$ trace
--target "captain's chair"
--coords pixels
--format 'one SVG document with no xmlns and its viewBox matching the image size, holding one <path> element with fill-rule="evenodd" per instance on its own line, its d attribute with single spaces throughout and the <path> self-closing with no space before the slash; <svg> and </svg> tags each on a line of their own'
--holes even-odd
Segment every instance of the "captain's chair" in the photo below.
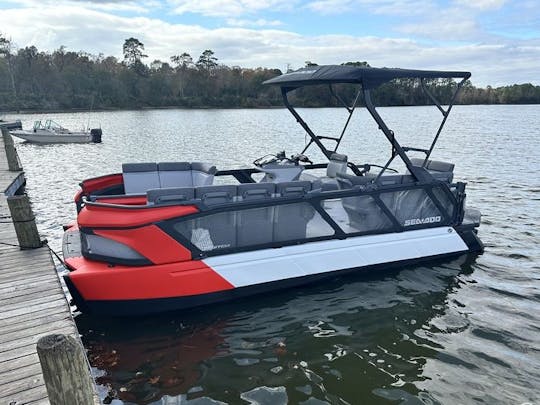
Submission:
<svg viewBox="0 0 540 405">
<path fill-rule="evenodd" d="M 337 177 L 341 174 L 345 174 L 347 170 L 347 161 L 348 159 L 346 155 L 340 154 L 334 152 L 330 157 L 329 162 L 327 166 L 326 176 L 320 178 L 320 184 L 322 191 L 337 190 L 339 187 Z"/>
</svg>

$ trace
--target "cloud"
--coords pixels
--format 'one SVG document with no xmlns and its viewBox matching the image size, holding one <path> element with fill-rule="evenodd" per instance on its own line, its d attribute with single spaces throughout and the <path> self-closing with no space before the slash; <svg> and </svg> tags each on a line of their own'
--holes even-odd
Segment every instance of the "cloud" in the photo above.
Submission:
<svg viewBox="0 0 540 405">
<path fill-rule="evenodd" d="M 317 1 L 311 2 L 305 6 L 310 10 L 323 15 L 340 14 L 347 12 L 352 11 L 354 6 L 354 2 L 350 0 L 321 0 Z"/>
<path fill-rule="evenodd" d="M 506 0 L 472 0 L 474 1 L 468 0 L 456 0 L 455 3 L 456 4 L 463 7 L 477 9 L 485 11 L 490 10 L 495 10 L 501 8 L 506 2 Z"/>
<path fill-rule="evenodd" d="M 283 22 L 277 20 L 255 19 L 257 20 L 238 19 L 230 18 L 226 20 L 227 25 L 231 26 L 242 27 L 274 27 L 283 25 Z"/>
<path fill-rule="evenodd" d="M 466 18 L 468 19 L 460 19 L 456 20 L 442 19 L 425 23 L 407 24 L 398 26 L 397 30 L 404 33 L 411 34 L 425 38 L 436 39 L 440 39 L 450 41 L 469 40 L 473 37 L 478 36 L 480 31 L 475 21 L 472 19 Z"/>
<path fill-rule="evenodd" d="M 111 12 L 130 12 L 142 14 L 147 13 L 152 9 L 159 7 L 159 2 L 154 0 L 137 1 L 135 0 L 9 0 L 10 3 L 15 4 L 29 8 L 40 7 L 55 7 L 59 8 L 72 6 L 104 11 Z"/>
<path fill-rule="evenodd" d="M 226 17 L 235 18 L 241 15 L 251 14 L 265 10 L 277 11 L 292 10 L 299 1 L 293 0 L 203 0 L 169 0 L 169 5 L 173 8 L 173 13 L 180 14 L 190 13 L 199 14 L 212 17 Z"/>
<path fill-rule="evenodd" d="M 41 7 L 3 10 L 0 14 L 0 25 L 5 36 L 11 37 L 19 47 L 34 45 L 41 51 L 51 51 L 65 44 L 69 50 L 82 50 L 95 54 L 101 53 L 122 58 L 122 46 L 126 38 L 135 37 L 144 43 L 149 62 L 155 59 L 167 61 L 171 55 L 188 52 L 196 59 L 206 49 L 212 49 L 220 62 L 231 66 L 284 68 L 289 63 L 295 68 L 302 67 L 306 60 L 321 64 L 331 64 L 349 61 L 367 61 L 374 66 L 401 67 L 425 69 L 469 70 L 473 72 L 473 83 L 480 85 L 499 85 L 524 82 L 540 83 L 537 73 L 540 56 L 540 40 L 501 40 L 489 42 L 440 45 L 427 44 L 412 39 L 386 37 L 343 35 L 306 35 L 288 30 L 266 27 L 257 29 L 239 26 L 208 28 L 198 25 L 176 24 L 145 16 L 126 17 L 75 5 L 65 7 Z"/>
</svg>

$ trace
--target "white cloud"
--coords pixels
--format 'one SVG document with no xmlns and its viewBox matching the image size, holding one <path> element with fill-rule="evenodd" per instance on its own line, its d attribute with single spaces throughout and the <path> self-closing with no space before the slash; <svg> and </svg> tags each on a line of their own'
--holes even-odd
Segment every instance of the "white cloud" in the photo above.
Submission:
<svg viewBox="0 0 540 405">
<path fill-rule="evenodd" d="M 324 15 L 339 14 L 351 11 L 353 8 L 353 1 L 349 0 L 320 0 L 311 2 L 306 5 L 306 8 L 310 9 L 310 10 Z"/>
<path fill-rule="evenodd" d="M 155 18 L 141 17 L 122 17 L 99 11 L 73 5 L 68 7 L 38 7 L 30 9 L 7 9 L 0 12 L 0 26 L 4 35 L 12 38 L 19 47 L 34 45 L 40 50 L 52 51 L 65 44 L 69 50 L 82 50 L 95 54 L 101 53 L 121 57 L 122 46 L 125 39 L 134 36 L 143 42 L 150 61 L 157 59 L 167 61 L 171 55 L 188 52 L 196 59 L 204 49 L 213 49 L 220 62 L 231 66 L 284 68 L 289 63 L 296 68 L 303 66 L 306 59 L 321 64 L 330 64 L 348 61 L 367 61 L 374 66 L 401 67 L 428 69 L 468 70 L 473 71 L 473 83 L 480 85 L 498 85 L 523 82 L 540 83 L 537 73 L 540 56 L 540 41 L 520 41 L 458 45 L 426 45 L 411 39 L 344 35 L 303 35 L 290 31 L 266 28 L 260 29 L 233 27 L 211 29 L 196 25 L 174 24 Z"/>
<path fill-rule="evenodd" d="M 90 9 L 112 12 L 123 12 L 146 13 L 153 8 L 159 7 L 159 2 L 155 0 L 146 0 L 142 1 L 130 0 L 10 0 L 11 3 L 31 8 L 36 7 L 45 7 L 47 6 L 60 8 L 73 6 L 78 7 L 84 7 Z"/>
<path fill-rule="evenodd" d="M 295 5 L 299 1 L 293 0 L 203 0 L 169 0 L 169 4 L 173 7 L 173 12 L 177 14 L 192 13 L 201 14 L 205 16 L 218 17 L 226 17 L 235 18 L 241 15 L 250 14 L 265 10 L 279 11 L 288 10 L 292 10 Z"/>
<path fill-rule="evenodd" d="M 240 27 L 274 27 L 283 25 L 283 22 L 277 20 L 255 19 L 257 20 L 238 19 L 230 18 L 226 20 L 227 25 L 231 26 Z"/>
<path fill-rule="evenodd" d="M 506 0 L 456 0 L 455 3 L 460 6 L 477 9 L 484 11 L 491 10 L 495 10 L 501 8 L 506 2 Z"/>
<path fill-rule="evenodd" d="M 396 27 L 400 32 L 433 39 L 441 39 L 447 41 L 453 41 L 466 40 L 478 35 L 479 30 L 474 20 L 470 19 L 460 19 L 456 21 L 443 19 L 442 20 L 430 22 L 413 24 L 407 24 Z"/>
</svg>

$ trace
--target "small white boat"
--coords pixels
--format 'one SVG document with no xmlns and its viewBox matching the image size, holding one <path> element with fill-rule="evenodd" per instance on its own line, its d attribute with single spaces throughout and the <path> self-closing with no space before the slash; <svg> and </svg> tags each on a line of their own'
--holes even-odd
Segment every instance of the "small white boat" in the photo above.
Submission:
<svg viewBox="0 0 540 405">
<path fill-rule="evenodd" d="M 80 131 L 73 132 L 65 128 L 51 120 L 46 120 L 44 125 L 41 121 L 35 121 L 34 125 L 32 130 L 14 130 L 9 133 L 14 136 L 32 143 L 88 143 L 92 142 L 97 143 L 101 142 L 102 131 L 100 128 L 90 129 L 84 129 Z"/>
</svg>

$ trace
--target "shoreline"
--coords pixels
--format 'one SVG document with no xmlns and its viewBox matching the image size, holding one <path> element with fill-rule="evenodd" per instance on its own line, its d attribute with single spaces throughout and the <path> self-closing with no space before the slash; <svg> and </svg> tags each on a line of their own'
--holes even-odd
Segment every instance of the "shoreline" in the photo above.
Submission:
<svg viewBox="0 0 540 405">
<path fill-rule="evenodd" d="M 160 107 L 125 107 L 103 108 L 86 109 L 82 108 L 64 109 L 24 110 L 14 110 L 0 111 L 0 117 L 8 115 L 27 114 L 51 114 L 74 113 L 101 112 L 134 111 L 169 110 L 231 110 L 248 109 L 252 110 L 273 109 L 287 109 L 283 106 L 257 106 L 253 107 L 232 106 L 228 107 L 222 106 L 200 106 L 196 107 L 174 106 L 162 106 Z M 482 103 L 477 104 L 454 104 L 454 106 L 502 106 L 513 105 L 517 106 L 540 105 L 540 103 L 494 103 L 490 104 Z M 397 107 L 419 107 L 432 106 L 428 104 L 422 105 L 395 105 L 379 106 L 376 108 Z M 319 108 L 341 108 L 338 106 L 297 106 L 296 108 L 316 109 Z M 359 107 L 364 108 L 364 105 Z"/>
</svg>

